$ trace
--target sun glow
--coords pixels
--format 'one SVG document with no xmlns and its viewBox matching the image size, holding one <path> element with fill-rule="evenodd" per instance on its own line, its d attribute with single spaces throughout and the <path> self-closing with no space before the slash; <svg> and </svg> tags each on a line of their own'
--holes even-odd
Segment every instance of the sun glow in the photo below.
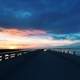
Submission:
<svg viewBox="0 0 80 80">
<path fill-rule="evenodd" d="M 41 48 L 50 47 L 63 46 L 73 44 L 77 42 L 77 41 L 65 39 L 59 40 L 60 39 L 55 39 L 53 36 L 49 35 L 50 34 L 46 32 L 48 31 L 40 30 L 26 30 L 12 29 L 8 29 L 0 28 L 0 49 L 17 49 L 32 48 Z"/>
<path fill-rule="evenodd" d="M 16 47 L 14 46 L 9 46 L 9 49 L 16 49 Z"/>
</svg>

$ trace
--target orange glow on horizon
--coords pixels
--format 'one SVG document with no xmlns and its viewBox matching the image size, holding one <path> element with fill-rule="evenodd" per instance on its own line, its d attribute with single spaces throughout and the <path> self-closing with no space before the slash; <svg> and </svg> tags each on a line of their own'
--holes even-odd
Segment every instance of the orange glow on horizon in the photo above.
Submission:
<svg viewBox="0 0 80 80">
<path fill-rule="evenodd" d="M 17 49 L 32 48 L 40 48 L 51 47 L 62 46 L 71 44 L 75 43 L 75 41 L 65 40 L 56 40 L 51 36 L 47 35 L 48 33 L 46 31 L 42 30 L 35 30 L 37 29 L 33 30 L 27 30 L 29 29 L 25 30 L 15 29 L 10 29 L 0 28 L 0 49 Z"/>
</svg>

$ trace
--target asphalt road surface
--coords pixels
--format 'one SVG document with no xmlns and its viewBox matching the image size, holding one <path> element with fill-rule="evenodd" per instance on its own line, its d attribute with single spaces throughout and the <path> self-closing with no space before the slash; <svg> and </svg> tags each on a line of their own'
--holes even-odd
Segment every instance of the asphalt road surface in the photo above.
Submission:
<svg viewBox="0 0 80 80">
<path fill-rule="evenodd" d="M 4 61 L 0 62 L 0 80 L 80 80 L 80 66 L 79 62 L 75 61 L 76 60 L 71 60 L 69 56 L 67 57 L 65 57 L 61 55 L 57 55 L 49 53 L 45 54 L 41 54 L 37 53 L 39 54 L 26 54 L 18 57 L 12 60 L 6 61 Z"/>
</svg>

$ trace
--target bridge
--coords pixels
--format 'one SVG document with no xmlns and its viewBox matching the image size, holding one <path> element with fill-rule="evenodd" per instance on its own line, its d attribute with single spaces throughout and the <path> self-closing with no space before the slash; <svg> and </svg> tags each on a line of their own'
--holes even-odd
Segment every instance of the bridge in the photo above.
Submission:
<svg viewBox="0 0 80 80">
<path fill-rule="evenodd" d="M 40 51 L 43 55 L 45 52 L 45 55 L 47 51 L 51 51 L 54 52 L 54 51 L 58 53 L 70 54 L 73 55 L 80 56 L 80 49 L 76 49 L 68 48 L 52 48 L 48 49 L 46 48 L 44 49 L 29 49 L 31 50 L 24 49 L 16 50 L 8 51 L 0 52 L 0 61 L 9 60 L 13 59 L 17 57 L 25 54 L 29 54 L 32 53 L 33 55 L 33 52 L 38 51 L 39 52 Z"/>
<path fill-rule="evenodd" d="M 60 52 L 67 54 L 68 52 L 68 54 L 72 54 L 73 55 L 74 54 L 78 56 L 80 56 L 80 48 L 54 48 L 50 50 Z"/>
</svg>

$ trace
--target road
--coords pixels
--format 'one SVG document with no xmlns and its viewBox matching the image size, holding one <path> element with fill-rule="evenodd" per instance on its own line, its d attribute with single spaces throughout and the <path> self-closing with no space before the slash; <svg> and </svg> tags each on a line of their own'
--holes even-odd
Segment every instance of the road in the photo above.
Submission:
<svg viewBox="0 0 80 80">
<path fill-rule="evenodd" d="M 71 56 L 67 55 L 69 56 L 62 56 L 64 55 L 60 53 L 58 54 L 54 53 L 54 54 L 49 51 L 50 52 L 45 52 L 43 53 L 39 51 L 34 51 L 33 53 L 29 54 L 27 54 L 17 57 L 14 59 L 7 61 L 0 62 L 0 80 L 80 80 L 80 64 L 76 62 L 74 61 L 76 60 L 71 60 Z"/>
</svg>

